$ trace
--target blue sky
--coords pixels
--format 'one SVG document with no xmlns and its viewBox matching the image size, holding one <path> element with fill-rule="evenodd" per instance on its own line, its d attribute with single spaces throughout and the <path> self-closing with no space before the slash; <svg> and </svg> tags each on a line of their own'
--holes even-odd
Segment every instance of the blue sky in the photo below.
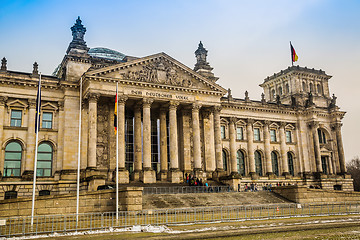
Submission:
<svg viewBox="0 0 360 240">
<path fill-rule="evenodd" d="M 289 41 L 292 42 L 299 56 L 298 65 L 323 70 L 334 77 L 329 81 L 331 94 L 335 93 L 338 98 L 338 104 L 342 110 L 347 111 L 344 121 L 343 133 L 346 157 L 349 161 L 353 156 L 360 155 L 357 138 L 360 134 L 360 104 L 357 98 L 360 87 L 360 79 L 357 73 L 359 67 L 360 51 L 360 0 L 304 0 L 300 1 L 280 0 L 257 0 L 253 1 L 233 0 L 174 0 L 90 1 L 72 1 L 66 0 L 40 1 L 0 0 L 0 57 L 8 58 L 8 68 L 12 70 L 30 72 L 34 61 L 39 62 L 39 70 L 49 75 L 61 61 L 72 38 L 70 29 L 79 15 L 87 29 L 85 39 L 89 47 L 105 47 L 116 50 L 128 55 L 143 56 L 164 52 L 192 68 L 195 62 L 194 52 L 200 39 L 208 50 L 208 58 L 216 76 L 220 77 L 218 83 L 225 88 L 231 88 L 234 97 L 243 98 L 246 89 L 251 99 L 259 99 L 262 89 L 258 86 L 267 76 L 286 68 L 291 64 L 290 60 Z"/>
</svg>

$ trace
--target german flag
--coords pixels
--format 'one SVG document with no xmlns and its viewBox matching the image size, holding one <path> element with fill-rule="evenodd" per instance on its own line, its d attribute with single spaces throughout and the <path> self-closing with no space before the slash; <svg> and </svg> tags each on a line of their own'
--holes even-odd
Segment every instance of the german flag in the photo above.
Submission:
<svg viewBox="0 0 360 240">
<path fill-rule="evenodd" d="M 118 97 L 118 90 L 116 86 L 116 92 L 115 103 L 114 118 L 114 125 L 115 135 L 117 132 L 117 113 Z"/>
<path fill-rule="evenodd" d="M 290 41 L 291 54 L 292 62 L 292 63 L 296 62 L 298 60 L 298 56 L 295 51 L 295 50 L 292 45 Z"/>
</svg>

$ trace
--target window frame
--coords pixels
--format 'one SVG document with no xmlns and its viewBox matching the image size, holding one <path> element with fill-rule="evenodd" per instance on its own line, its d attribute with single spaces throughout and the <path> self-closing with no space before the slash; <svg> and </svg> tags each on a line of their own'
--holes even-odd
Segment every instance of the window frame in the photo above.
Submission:
<svg viewBox="0 0 360 240">
<path fill-rule="evenodd" d="M 285 130 L 285 135 L 286 143 L 293 143 L 292 138 L 292 131 L 290 130 Z"/>
<path fill-rule="evenodd" d="M 49 111 L 43 111 L 41 115 L 41 128 L 46 129 L 53 129 L 54 117 L 54 113 Z M 45 120 L 44 122 L 44 116 L 47 114 L 51 114 L 51 120 Z M 44 123 L 50 123 L 50 127 L 44 126 Z"/>
<path fill-rule="evenodd" d="M 254 139 L 254 141 L 261 141 L 261 137 L 260 134 L 261 136 L 260 132 L 261 132 L 259 127 L 255 127 L 253 131 Z M 257 139 L 256 135 L 257 136 L 259 137 Z M 257 134 L 256 133 L 257 131 Z"/>
<path fill-rule="evenodd" d="M 11 141 L 7 143 L 5 149 L 4 163 L 3 176 L 6 177 L 20 177 L 21 175 L 21 169 L 23 154 L 23 149 L 22 144 L 17 141 Z M 6 149 L 11 143 L 15 143 L 19 145 L 20 147 L 20 151 L 11 151 Z M 5 168 L 6 162 L 18 162 L 20 166 L 19 168 L 9 168 Z M 20 159 L 8 159 L 6 158 L 7 154 L 8 153 L 20 153 Z M 11 176 L 13 174 L 10 174 L 10 176 L 7 176 L 6 172 L 7 173 L 9 169 L 17 170 L 18 169 L 20 174 Z M 14 172 L 12 171 L 11 171 L 12 173 Z"/>
<path fill-rule="evenodd" d="M 225 125 L 221 125 L 220 127 L 221 139 L 226 139 L 226 126 Z"/>
<path fill-rule="evenodd" d="M 270 141 L 273 142 L 277 142 L 277 133 L 276 129 L 270 129 L 269 131 L 270 137 Z"/>
<path fill-rule="evenodd" d="M 53 164 L 54 158 L 54 149 L 52 144 L 48 142 L 44 141 L 46 142 L 41 142 L 38 147 L 38 154 L 37 163 L 36 176 L 39 177 L 52 177 Z M 51 150 L 51 152 L 39 151 L 40 146 L 42 145 L 45 144 L 49 146 Z M 48 154 L 51 153 L 51 159 L 49 160 L 44 160 L 39 158 L 39 154 Z M 49 168 L 39 168 L 40 165 L 38 164 L 42 162 L 50 162 L 50 168 Z M 45 170 L 49 170 L 50 169 L 50 173 L 49 175 L 45 175 Z M 40 170 L 42 170 L 42 175 L 39 175 L 38 172 Z"/>
<path fill-rule="evenodd" d="M 243 151 L 239 150 L 238 150 L 236 154 L 237 162 L 237 169 L 238 173 L 242 176 L 245 176 L 246 174 L 245 159 L 245 155 Z"/>
<path fill-rule="evenodd" d="M 244 131 L 242 126 L 236 126 L 236 140 L 244 140 Z M 240 129 L 240 133 L 239 131 Z M 239 136 L 240 134 L 240 138 Z"/>
<path fill-rule="evenodd" d="M 10 116 L 10 126 L 13 127 L 21 127 L 22 125 L 22 120 L 23 110 L 17 109 L 11 109 Z M 13 113 L 15 112 L 20 112 L 20 118 L 17 118 L 13 117 Z M 19 125 L 15 124 L 20 120 L 20 124 Z M 15 121 L 14 126 L 13 124 L 13 120 Z"/>
</svg>

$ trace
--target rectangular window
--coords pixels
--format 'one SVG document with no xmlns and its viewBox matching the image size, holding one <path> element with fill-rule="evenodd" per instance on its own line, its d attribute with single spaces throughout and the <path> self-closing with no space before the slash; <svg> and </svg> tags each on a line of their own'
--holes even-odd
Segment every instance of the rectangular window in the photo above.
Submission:
<svg viewBox="0 0 360 240">
<path fill-rule="evenodd" d="M 226 138 L 225 133 L 225 126 L 222 125 L 221 128 L 221 138 L 224 139 Z"/>
<path fill-rule="evenodd" d="M 286 141 L 287 143 L 291 143 L 292 141 L 292 136 L 291 131 L 286 131 Z"/>
<path fill-rule="evenodd" d="M 260 129 L 258 128 L 254 128 L 254 140 L 256 141 L 260 141 Z"/>
<path fill-rule="evenodd" d="M 237 140 L 243 140 L 243 128 L 241 127 L 237 127 Z"/>
<path fill-rule="evenodd" d="M 19 127 L 21 127 L 22 117 L 22 111 L 20 110 L 11 110 L 11 121 L 10 126 Z"/>
<path fill-rule="evenodd" d="M 47 112 L 43 112 L 42 117 L 42 128 L 52 129 L 53 113 Z"/>
<path fill-rule="evenodd" d="M 270 138 L 271 142 L 276 142 L 277 141 L 276 136 L 276 130 L 272 129 L 270 131 Z"/>
</svg>

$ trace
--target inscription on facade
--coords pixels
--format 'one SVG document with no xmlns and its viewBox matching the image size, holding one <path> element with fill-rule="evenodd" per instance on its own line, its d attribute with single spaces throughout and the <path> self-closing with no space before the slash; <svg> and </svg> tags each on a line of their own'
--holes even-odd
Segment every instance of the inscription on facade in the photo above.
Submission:
<svg viewBox="0 0 360 240">
<path fill-rule="evenodd" d="M 135 90 L 131 90 L 128 92 L 125 91 L 125 95 L 126 94 L 136 95 L 146 97 L 160 98 L 173 99 L 187 101 L 192 101 L 193 99 L 193 97 L 191 96 L 187 96 L 183 95 L 166 93 L 158 92 L 145 91 Z"/>
</svg>

